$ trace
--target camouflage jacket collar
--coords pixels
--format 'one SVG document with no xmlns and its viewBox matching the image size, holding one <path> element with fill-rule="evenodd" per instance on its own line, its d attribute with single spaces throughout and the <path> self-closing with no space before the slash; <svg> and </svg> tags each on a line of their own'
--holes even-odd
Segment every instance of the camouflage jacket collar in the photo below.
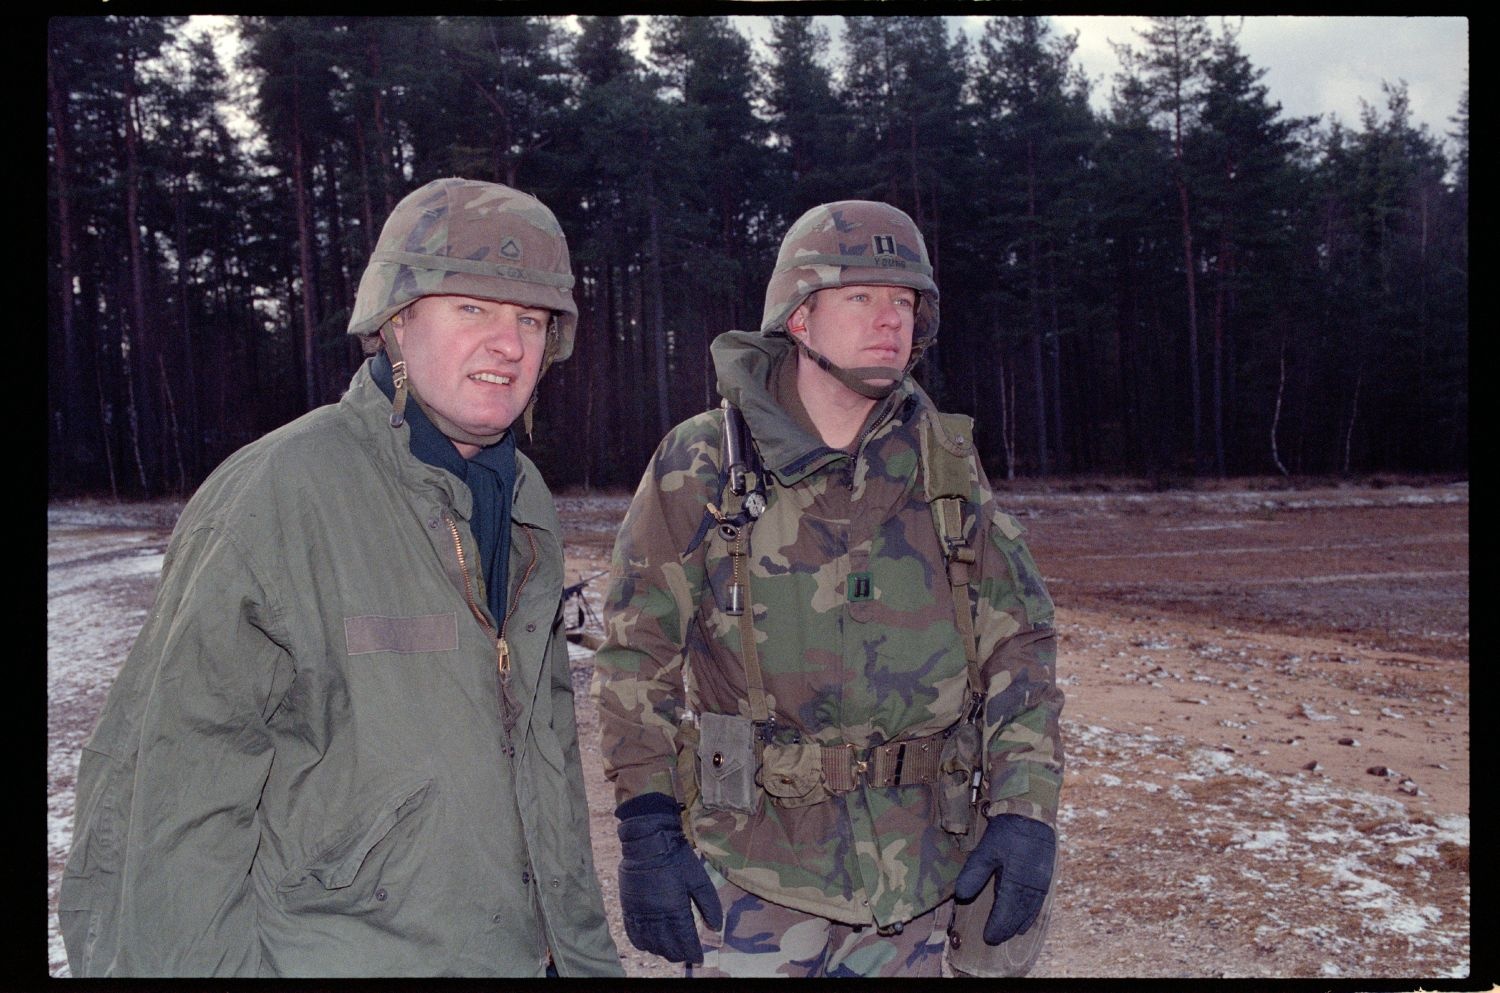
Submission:
<svg viewBox="0 0 1500 993">
<path fill-rule="evenodd" d="M 750 429 L 765 467 L 784 485 L 791 485 L 835 461 L 852 458 L 847 451 L 831 448 L 800 424 L 773 396 L 771 382 L 781 362 L 794 360 L 795 345 L 785 336 L 769 337 L 756 332 L 730 331 L 719 335 L 710 346 L 720 395 L 740 409 Z M 893 393 L 882 402 L 869 423 L 864 437 L 872 436 L 893 417 L 894 412 L 912 410 L 910 399 L 917 397 L 920 406 L 921 389 L 908 374 Z"/>
</svg>

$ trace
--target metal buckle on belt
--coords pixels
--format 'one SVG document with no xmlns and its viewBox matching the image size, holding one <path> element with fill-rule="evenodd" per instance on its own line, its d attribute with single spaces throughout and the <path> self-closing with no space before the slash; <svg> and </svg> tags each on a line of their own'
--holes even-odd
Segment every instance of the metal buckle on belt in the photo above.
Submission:
<svg viewBox="0 0 1500 993">
<path fill-rule="evenodd" d="M 850 757 L 851 778 L 863 777 L 869 769 L 869 763 L 867 760 L 858 758 L 858 747 L 851 743 L 846 743 L 840 747 L 849 749 Z"/>
</svg>

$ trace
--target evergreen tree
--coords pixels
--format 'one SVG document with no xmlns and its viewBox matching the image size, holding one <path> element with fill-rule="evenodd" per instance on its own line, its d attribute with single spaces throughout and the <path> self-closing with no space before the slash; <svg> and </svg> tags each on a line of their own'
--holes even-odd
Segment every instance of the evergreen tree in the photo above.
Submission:
<svg viewBox="0 0 1500 993">
<path fill-rule="evenodd" d="M 319 236 L 326 218 L 318 217 L 315 168 L 323 160 L 322 146 L 340 132 L 332 96 L 341 88 L 328 55 L 339 48 L 336 23 L 327 18 L 247 18 L 245 29 L 249 65 L 258 72 L 257 119 L 266 134 L 275 168 L 284 177 L 292 195 L 290 225 L 296 232 L 297 259 L 294 292 L 300 319 L 300 336 L 296 368 L 300 371 L 305 406 L 309 409 L 323 402 L 330 384 L 320 370 L 325 335 L 319 267 L 327 243 Z"/>
<path fill-rule="evenodd" d="M 1206 84 L 1188 163 L 1199 192 L 1199 225 L 1205 269 L 1210 276 L 1212 341 L 1209 403 L 1215 472 L 1227 475 L 1225 408 L 1234 427 L 1239 326 L 1284 327 L 1299 323 L 1300 315 L 1283 310 L 1289 286 L 1301 280 L 1301 268 L 1292 255 L 1292 225 L 1301 215 L 1304 179 L 1294 162 L 1298 134 L 1310 128 L 1312 120 L 1283 120 L 1280 105 L 1269 101 L 1262 79 L 1266 70 L 1255 68 L 1239 49 L 1234 32 L 1226 30 L 1216 42 L 1206 68 Z M 1260 452 L 1247 437 L 1255 456 L 1240 466 L 1253 472 Z M 1257 361 L 1268 364 L 1270 354 L 1262 354 Z"/>
<path fill-rule="evenodd" d="M 440 76 L 451 83 L 433 92 L 443 108 L 439 119 L 449 130 L 431 178 L 448 173 L 500 182 L 518 188 L 527 188 L 527 178 L 537 183 L 527 191 L 542 194 L 546 177 L 531 167 L 537 155 L 554 141 L 568 89 L 559 28 L 551 19 L 532 17 L 457 17 L 441 21 L 437 36 L 444 63 Z M 423 166 L 417 170 L 425 182 L 429 170 Z"/>
<path fill-rule="evenodd" d="M 1056 37 L 1045 18 L 990 18 L 972 47 L 947 17 L 845 17 L 843 59 L 830 67 L 827 34 L 812 17 L 775 16 L 762 58 L 728 17 L 648 18 L 649 66 L 635 56 L 641 21 L 613 17 L 502 17 L 235 17 L 253 98 L 244 102 L 207 41 L 182 18 L 51 18 L 47 46 L 49 488 L 143 496 L 190 489 L 229 452 L 340 391 L 359 355 L 344 332 L 357 280 L 388 210 L 417 184 L 455 173 L 508 182 L 548 202 L 570 236 L 581 316 L 576 355 L 549 374 L 530 451 L 557 484 L 630 485 L 664 430 L 714 401 L 707 342 L 726 327 L 755 327 L 778 239 L 791 219 L 813 203 L 850 197 L 884 199 L 909 212 L 924 230 L 943 291 L 941 337 L 920 372 L 939 405 L 980 415 L 985 457 L 1014 472 L 1140 471 L 1165 483 L 1181 472 L 1464 470 L 1468 459 L 1468 94 L 1445 142 L 1413 122 L 1404 84 L 1394 83 L 1354 127 L 1285 119 L 1228 26 L 1215 39 L 1201 18 L 1154 18 L 1140 53 L 1127 49 L 1106 114 L 1092 114 L 1070 37 Z M 248 141 L 228 129 L 231 109 L 249 114 Z"/>
<path fill-rule="evenodd" d="M 1081 228 L 1088 216 L 1078 210 L 1088 176 L 1088 156 L 1097 134 L 1087 102 L 1087 85 L 1071 62 L 1077 38 L 1056 38 L 1047 20 L 1031 17 L 990 18 L 981 37 L 974 91 L 979 117 L 980 162 L 989 182 L 974 185 L 991 250 L 985 254 L 1002 273 L 990 292 L 1002 354 L 1023 348 L 1027 357 L 1037 469 L 1048 474 L 1065 445 L 1062 344 L 1072 317 L 1062 312 L 1075 295 L 1074 268 L 1082 263 L 1078 251 L 1093 240 Z"/>
<path fill-rule="evenodd" d="M 654 18 L 649 30 L 652 63 L 660 74 L 665 102 L 684 110 L 684 129 L 660 135 L 675 146 L 668 155 L 692 170 L 702 197 L 698 211 L 704 240 L 690 247 L 690 262 L 677 269 L 674 305 L 665 313 L 670 326 L 662 328 L 671 345 L 674 418 L 701 410 L 717 402 L 707 344 L 716 333 L 758 323 L 763 285 L 771 269 L 772 251 L 765 204 L 770 200 L 768 128 L 752 109 L 753 69 L 749 43 L 726 17 L 672 15 Z M 656 169 L 645 172 L 647 182 L 659 183 Z M 653 222 L 659 227 L 666 222 L 659 213 Z M 695 208 L 689 199 L 682 205 L 691 213 Z"/>
<path fill-rule="evenodd" d="M 781 158 L 776 175 L 788 177 L 771 191 L 775 199 L 771 227 L 783 230 L 805 211 L 818 204 L 847 198 L 846 166 L 849 154 L 846 142 L 851 120 L 833 89 L 830 69 L 826 63 L 830 40 L 828 31 L 808 16 L 781 16 L 771 18 L 770 56 L 761 75 L 766 81 L 764 99 L 775 145 Z"/>
<path fill-rule="evenodd" d="M 1173 216 L 1174 191 L 1171 179 L 1171 146 L 1165 135 L 1153 125 L 1150 92 L 1132 64 L 1125 64 L 1115 81 L 1106 120 L 1107 137 L 1096 150 L 1093 186 L 1098 229 L 1108 255 L 1107 277 L 1110 320 L 1113 331 L 1126 463 L 1158 481 L 1169 480 L 1177 469 L 1183 418 L 1175 401 L 1188 395 L 1185 364 L 1173 360 L 1179 351 L 1170 340 L 1181 311 L 1172 304 L 1181 300 L 1179 266 L 1174 264 L 1181 248 Z"/>
<path fill-rule="evenodd" d="M 1197 273 L 1199 264 L 1193 236 L 1194 177 L 1189 172 L 1186 142 L 1200 111 L 1200 97 L 1206 81 L 1206 66 L 1213 38 L 1203 17 L 1152 16 L 1150 27 L 1139 33 L 1144 47 L 1139 53 L 1127 45 L 1116 48 L 1123 65 L 1136 75 L 1145 89 L 1153 115 L 1160 121 L 1170 140 L 1172 153 L 1171 175 L 1176 195 L 1176 207 L 1182 250 L 1182 272 L 1185 284 L 1187 363 L 1191 410 L 1191 463 L 1195 473 L 1201 471 L 1203 463 L 1201 377 L 1198 322 Z"/>
<path fill-rule="evenodd" d="M 71 419 L 58 411 L 49 420 L 59 429 L 70 421 L 81 427 L 85 416 L 72 397 L 96 399 L 101 451 L 72 446 L 75 469 L 87 473 L 90 456 L 104 460 L 111 491 L 125 487 L 142 494 L 162 491 L 164 451 L 160 322 L 151 305 L 155 258 L 143 229 L 150 221 L 155 172 L 151 135 L 144 127 L 166 81 L 149 68 L 182 19 L 108 17 L 60 18 L 49 21 L 49 124 L 49 201 L 56 210 L 52 236 L 66 246 L 66 267 L 53 269 L 54 291 L 50 303 L 61 325 L 61 382 L 49 376 L 49 396 L 75 411 Z"/>
<path fill-rule="evenodd" d="M 568 233 L 578 284 L 575 290 L 591 340 L 579 343 L 588 353 L 564 365 L 564 377 L 583 376 L 581 404 L 586 410 L 591 457 L 581 468 L 585 482 L 626 477 L 639 469 L 671 423 L 669 382 L 673 357 L 668 330 L 666 281 L 708 238 L 696 167 L 683 147 L 693 145 L 698 122 L 681 104 L 670 104 L 659 98 L 660 79 L 646 71 L 630 50 L 638 22 L 603 16 L 579 18 L 581 31 L 573 47 L 572 70 L 580 81 L 560 161 L 572 193 L 559 201 L 559 217 Z M 649 410 L 654 416 L 620 418 L 618 411 Z"/>
</svg>

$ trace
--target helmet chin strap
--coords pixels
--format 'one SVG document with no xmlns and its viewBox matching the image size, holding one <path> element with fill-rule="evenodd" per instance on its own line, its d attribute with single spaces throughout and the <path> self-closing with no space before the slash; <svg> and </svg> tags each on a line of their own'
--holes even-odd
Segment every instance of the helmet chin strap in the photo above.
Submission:
<svg viewBox="0 0 1500 993">
<path fill-rule="evenodd" d="M 560 348 L 560 337 L 558 316 L 554 313 L 549 322 L 542 361 L 537 378 L 537 383 L 522 413 L 522 421 L 528 443 L 532 440 L 534 413 L 538 395 L 540 382 L 553 363 Z"/>
<path fill-rule="evenodd" d="M 404 415 L 405 405 L 409 396 L 444 436 L 455 442 L 477 446 L 482 448 L 496 443 L 502 439 L 508 429 L 489 435 L 479 435 L 466 431 L 436 411 L 423 400 L 407 373 L 406 367 L 396 335 L 392 333 L 384 336 L 387 351 L 391 359 L 395 389 L 390 420 L 392 428 L 400 427 L 405 421 Z"/>
<path fill-rule="evenodd" d="M 871 366 L 846 369 L 835 364 L 825 356 L 814 350 L 805 343 L 805 324 L 788 324 L 789 335 L 798 347 L 810 360 L 840 383 L 856 393 L 873 400 L 881 400 L 893 393 L 907 372 L 893 367 Z M 874 380 L 886 380 L 883 384 L 872 382 Z"/>
</svg>

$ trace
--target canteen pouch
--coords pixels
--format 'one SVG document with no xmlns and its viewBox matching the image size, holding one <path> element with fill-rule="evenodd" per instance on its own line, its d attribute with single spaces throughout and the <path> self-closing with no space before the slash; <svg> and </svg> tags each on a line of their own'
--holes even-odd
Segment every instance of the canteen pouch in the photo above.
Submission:
<svg viewBox="0 0 1500 993">
<path fill-rule="evenodd" d="M 940 825 L 947 832 L 960 835 L 971 835 L 975 820 L 974 789 L 973 775 L 980 768 L 981 734 L 978 723 L 967 721 L 958 725 L 944 742 L 940 760 L 940 777 L 936 785 Z"/>
<path fill-rule="evenodd" d="M 758 778 L 773 804 L 783 807 L 798 807 L 812 805 L 828 799 L 830 795 L 826 786 L 821 757 L 822 747 L 807 741 L 789 744 L 766 744 L 763 755 L 763 764 Z"/>
<path fill-rule="evenodd" d="M 954 917 L 948 932 L 949 945 L 946 956 L 947 964 L 956 978 L 1010 978 L 1026 976 L 1039 957 L 1050 926 L 1058 877 L 1056 869 L 1042 907 L 1035 922 L 1029 929 L 997 945 L 988 945 L 981 937 L 995 898 L 993 883 L 986 881 L 976 898 L 968 904 L 953 902 Z M 1061 869 L 1061 857 L 1056 868 Z"/>
<path fill-rule="evenodd" d="M 761 791 L 756 782 L 756 740 L 754 723 L 750 719 L 732 715 L 705 713 L 699 715 L 698 768 L 699 791 L 704 808 L 710 810 L 719 809 L 753 813 L 758 811 Z"/>
</svg>

